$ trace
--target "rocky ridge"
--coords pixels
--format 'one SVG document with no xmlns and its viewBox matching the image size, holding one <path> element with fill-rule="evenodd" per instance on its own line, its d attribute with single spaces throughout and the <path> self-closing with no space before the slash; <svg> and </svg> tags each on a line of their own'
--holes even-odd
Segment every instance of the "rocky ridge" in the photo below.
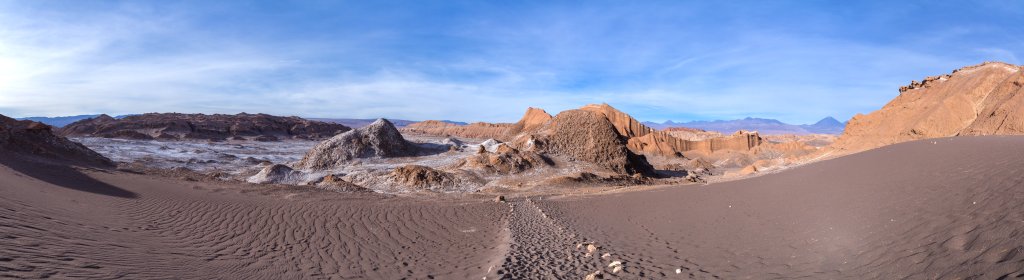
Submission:
<svg viewBox="0 0 1024 280">
<path fill-rule="evenodd" d="M 114 165 L 112 161 L 79 143 L 70 140 L 54 133 L 52 127 L 42 123 L 31 121 L 19 121 L 0 114 L 0 159 L 9 160 L 15 158 L 52 163 L 102 167 L 110 167 Z"/>
<path fill-rule="evenodd" d="M 262 114 L 252 114 L 242 113 L 234 115 L 212 114 L 150 113 L 146 114 L 129 116 L 119 119 L 104 115 L 82 120 L 66 125 L 57 132 L 61 135 L 68 137 L 102 137 L 111 138 L 180 140 L 185 139 L 220 140 L 244 140 L 271 141 L 294 138 L 305 139 L 318 139 L 332 136 L 351 129 L 343 125 L 308 120 L 297 117 L 285 117 Z"/>
<path fill-rule="evenodd" d="M 1024 134 L 1024 69 L 1020 66 L 999 62 L 987 62 L 978 65 L 961 68 L 950 74 L 928 77 L 920 82 L 914 81 L 909 85 L 900 88 L 900 94 L 881 109 L 866 115 L 858 114 L 851 119 L 845 131 L 833 146 L 845 152 L 854 152 L 902 142 L 930 138 L 969 135 L 1015 135 Z"/>
<path fill-rule="evenodd" d="M 385 119 L 379 119 L 369 125 L 337 135 L 318 144 L 306 154 L 302 160 L 295 165 L 299 167 L 314 170 L 323 170 L 347 165 L 352 160 L 364 158 L 382 158 L 416 156 L 421 152 L 421 148 L 405 139 L 394 125 Z"/>
</svg>

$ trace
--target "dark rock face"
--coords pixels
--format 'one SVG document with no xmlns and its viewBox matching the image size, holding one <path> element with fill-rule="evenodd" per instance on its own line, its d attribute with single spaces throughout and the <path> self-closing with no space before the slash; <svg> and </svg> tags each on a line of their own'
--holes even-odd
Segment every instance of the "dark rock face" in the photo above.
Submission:
<svg viewBox="0 0 1024 280">
<path fill-rule="evenodd" d="M 626 174 L 639 174 L 651 176 L 654 174 L 654 169 L 643 156 L 635 154 L 627 148 L 626 140 L 620 135 L 611 121 L 599 114 L 583 110 L 570 110 L 559 113 L 550 123 L 549 132 L 538 141 L 539 148 L 547 152 L 568 156 L 578 160 L 595 163 L 608 168 L 613 171 Z"/>
<path fill-rule="evenodd" d="M 361 158 L 380 158 L 414 156 L 418 155 L 420 150 L 416 145 L 404 139 L 396 127 L 386 119 L 379 119 L 372 124 L 337 135 L 317 145 L 307 153 L 297 166 L 317 170 L 322 170 L 344 165 L 351 160 Z"/>
<path fill-rule="evenodd" d="M 51 126 L 33 121 L 18 121 L 0 114 L 0 159 L 8 159 L 15 157 L 69 164 L 88 166 L 110 167 L 114 165 L 111 160 L 89 149 L 83 145 L 54 134 Z"/>
<path fill-rule="evenodd" d="M 351 129 L 343 125 L 308 120 L 297 117 L 285 117 L 262 114 L 249 114 L 243 113 L 234 115 L 212 114 L 149 113 L 117 119 L 105 115 L 83 120 L 67 125 L 58 132 L 63 136 L 87 136 L 132 139 L 160 139 L 164 140 L 185 139 L 205 139 L 218 140 L 248 138 L 259 141 L 273 141 L 292 138 L 309 139 L 322 139 Z"/>
</svg>

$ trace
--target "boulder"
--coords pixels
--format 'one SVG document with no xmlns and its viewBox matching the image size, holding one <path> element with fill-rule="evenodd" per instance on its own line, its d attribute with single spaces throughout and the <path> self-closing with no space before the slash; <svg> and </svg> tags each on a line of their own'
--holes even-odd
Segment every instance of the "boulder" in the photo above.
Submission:
<svg viewBox="0 0 1024 280">
<path fill-rule="evenodd" d="M 392 123 L 385 119 L 379 119 L 369 125 L 342 133 L 320 143 L 313 147 L 296 166 L 313 170 L 322 170 L 340 167 L 346 165 L 355 159 L 374 158 L 384 158 L 414 156 L 419 154 L 421 148 L 406 140 Z"/>
<path fill-rule="evenodd" d="M 302 172 L 294 170 L 286 165 L 278 164 L 274 164 L 265 167 L 257 174 L 247 178 L 246 182 L 261 184 L 299 184 L 304 177 Z"/>
</svg>

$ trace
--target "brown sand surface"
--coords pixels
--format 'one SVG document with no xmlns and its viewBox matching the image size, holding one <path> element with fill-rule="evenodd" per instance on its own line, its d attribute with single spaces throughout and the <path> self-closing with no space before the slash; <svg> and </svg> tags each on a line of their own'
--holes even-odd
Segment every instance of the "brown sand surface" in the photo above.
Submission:
<svg viewBox="0 0 1024 280">
<path fill-rule="evenodd" d="M 455 279 L 480 278 L 496 260 L 498 239 L 507 206 L 491 202 L 431 201 L 307 190 L 253 191 L 198 182 L 188 182 L 108 171 L 87 171 L 82 175 L 70 169 L 50 169 L 46 166 L 28 166 L 19 163 L 0 166 L 0 278 L 103 278 L 270 279 L 330 278 L 423 279 Z M 29 175 L 16 170 L 36 170 Z"/>
<path fill-rule="evenodd" d="M 1012 279 L 1024 276 L 1024 136 L 990 136 L 934 139 L 904 143 L 743 180 L 706 185 L 688 185 L 597 195 L 515 198 L 506 203 L 440 195 L 425 197 L 335 193 L 305 188 L 188 181 L 115 171 L 65 168 L 0 160 L 0 278 L 32 278 L 342 279 L 353 278 L 388 279 L 499 279 L 579 279 L 601 269 L 604 278 L 641 279 L 677 278 L 770 279 L 780 278 L 843 279 L 943 278 Z"/>
<path fill-rule="evenodd" d="M 1024 136 L 988 136 L 933 139 L 900 144 L 800 167 L 784 172 L 742 180 L 696 187 L 680 187 L 602 196 L 562 198 L 542 201 L 537 204 L 567 228 L 604 246 L 614 260 L 622 260 L 628 278 L 676 278 L 769 279 L 780 278 L 839 279 L 1016 279 L 1024 277 Z"/>
</svg>

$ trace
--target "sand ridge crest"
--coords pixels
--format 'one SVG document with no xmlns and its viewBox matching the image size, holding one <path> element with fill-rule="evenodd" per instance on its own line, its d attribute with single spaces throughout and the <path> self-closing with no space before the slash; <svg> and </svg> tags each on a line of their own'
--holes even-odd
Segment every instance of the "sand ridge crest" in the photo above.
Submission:
<svg viewBox="0 0 1024 280">
<path fill-rule="evenodd" d="M 881 109 L 866 115 L 857 115 L 852 118 L 843 134 L 839 137 L 834 147 L 847 152 L 854 152 L 912 140 L 963 135 L 1011 135 L 1024 134 L 1024 73 L 1019 66 L 997 62 L 987 62 L 980 65 L 965 67 L 946 75 L 930 77 L 900 89 L 900 94 Z"/>
</svg>

